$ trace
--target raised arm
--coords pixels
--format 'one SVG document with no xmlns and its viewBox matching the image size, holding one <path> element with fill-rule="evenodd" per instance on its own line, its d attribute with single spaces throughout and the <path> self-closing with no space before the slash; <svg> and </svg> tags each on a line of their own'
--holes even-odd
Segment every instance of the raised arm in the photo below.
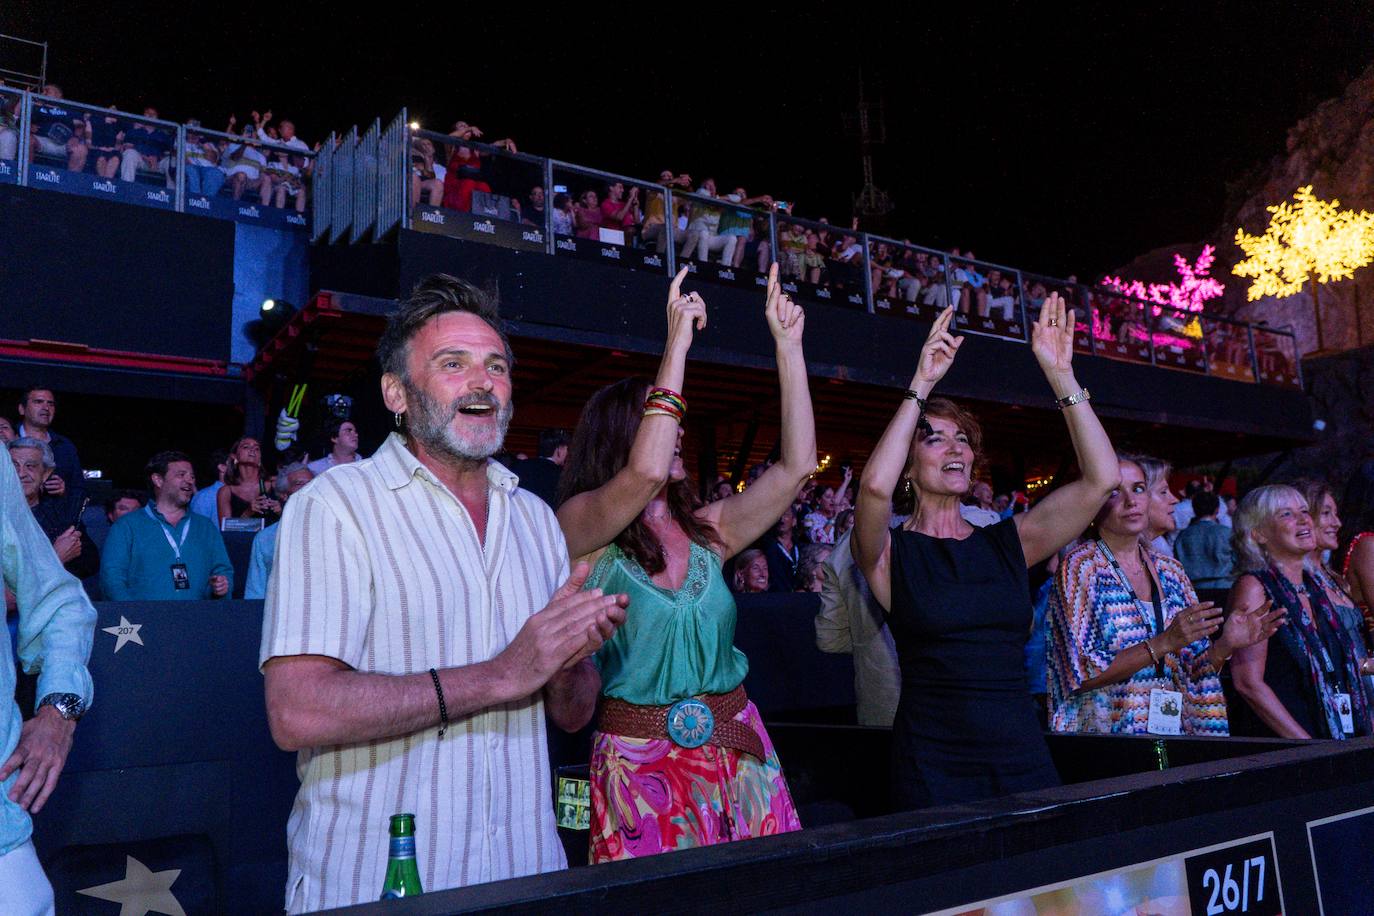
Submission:
<svg viewBox="0 0 1374 916">
<path fill-rule="evenodd" d="M 1048 495 L 1032 510 L 1015 518 L 1024 556 L 1028 566 L 1041 562 L 1083 532 L 1120 481 L 1119 465 L 1111 442 L 1088 401 L 1084 399 L 1062 409 L 1083 476 Z M 1044 303 L 1039 317 L 1032 328 L 1032 349 L 1049 382 L 1056 401 L 1083 392 L 1072 370 L 1073 340 L 1076 314 L 1057 293 L 1052 293 Z"/>
<path fill-rule="evenodd" d="M 559 507 L 557 515 L 573 559 L 584 557 L 610 544 L 641 512 L 667 481 L 679 434 L 679 422 L 670 416 L 654 414 L 642 418 L 626 465 L 609 481 L 599 488 L 574 495 Z M 707 326 L 705 303 L 697 293 L 681 295 L 681 284 L 688 271 L 685 266 L 673 280 L 669 292 L 667 310 L 668 335 L 655 386 L 682 392 L 686 358 L 694 332 Z"/>
<path fill-rule="evenodd" d="M 781 289 L 778 277 L 778 265 L 774 262 L 769 271 L 765 310 L 767 322 L 774 338 L 781 393 L 781 457 L 745 491 L 702 507 L 701 514 L 713 524 L 724 545 L 724 557 L 733 556 L 763 535 L 791 505 L 800 484 L 816 467 L 815 424 L 803 349 L 804 312 Z"/>
<path fill-rule="evenodd" d="M 890 609 L 890 575 L 889 571 L 891 503 L 893 494 L 906 467 L 920 412 L 917 400 L 909 397 L 902 401 L 865 466 L 860 482 L 855 510 L 855 522 L 850 544 L 854 560 L 865 577 L 875 598 L 884 609 Z M 910 390 L 923 402 L 948 370 L 963 339 L 950 334 L 949 329 L 954 313 L 953 307 L 947 307 L 934 322 L 923 346 Z"/>
</svg>

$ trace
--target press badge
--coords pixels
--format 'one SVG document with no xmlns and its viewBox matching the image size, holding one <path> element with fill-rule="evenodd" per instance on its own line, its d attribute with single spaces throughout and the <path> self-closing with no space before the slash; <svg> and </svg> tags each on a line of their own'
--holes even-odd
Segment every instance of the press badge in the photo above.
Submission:
<svg viewBox="0 0 1374 916">
<path fill-rule="evenodd" d="M 187 565 L 182 562 L 178 562 L 171 565 L 171 571 L 172 583 L 175 590 L 189 590 L 190 586 L 190 580 Z"/>
<path fill-rule="evenodd" d="M 1353 735 L 1355 731 L 1352 711 L 1351 696 L 1346 693 L 1336 692 L 1332 694 L 1339 716 L 1342 730 L 1345 735 Z"/>
<path fill-rule="evenodd" d="M 1181 735 L 1182 693 L 1161 688 L 1152 688 L 1150 695 L 1150 702 L 1147 729 L 1150 734 L 1169 735 Z"/>
</svg>

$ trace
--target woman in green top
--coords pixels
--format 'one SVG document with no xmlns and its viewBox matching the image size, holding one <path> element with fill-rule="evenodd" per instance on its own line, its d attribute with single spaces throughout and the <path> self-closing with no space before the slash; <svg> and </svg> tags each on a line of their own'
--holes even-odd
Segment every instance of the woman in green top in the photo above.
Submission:
<svg viewBox="0 0 1374 916">
<path fill-rule="evenodd" d="M 790 506 L 800 484 L 816 467 L 815 431 L 802 346 L 803 312 L 780 290 L 776 263 L 770 268 L 765 314 L 775 342 L 781 390 L 782 458 L 744 492 L 702 506 L 680 458 L 683 376 L 693 334 L 707 325 L 706 307 L 698 293 L 680 294 L 685 268 L 672 282 L 667 306 L 668 335 L 656 382 L 630 378 L 601 390 L 587 403 L 573 438 L 563 476 L 558 517 L 572 557 L 594 565 L 586 586 L 630 594 L 627 621 L 594 657 L 602 678 L 603 709 L 593 744 L 591 859 L 599 862 L 788 831 L 800 828 L 780 767 L 756 710 L 742 692 L 748 661 L 733 644 L 737 608 L 720 572 L 724 563 L 762 535 Z"/>
</svg>

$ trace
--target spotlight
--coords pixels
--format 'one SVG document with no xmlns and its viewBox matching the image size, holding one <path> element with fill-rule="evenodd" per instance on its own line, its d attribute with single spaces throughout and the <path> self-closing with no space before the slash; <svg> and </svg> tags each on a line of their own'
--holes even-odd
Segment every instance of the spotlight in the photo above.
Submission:
<svg viewBox="0 0 1374 916">
<path fill-rule="evenodd" d="M 265 318 L 276 308 L 276 300 L 269 298 L 263 301 L 263 303 L 260 309 L 261 316 Z"/>
<path fill-rule="evenodd" d="M 420 121 L 411 121 L 408 125 L 411 130 L 419 130 L 421 126 Z"/>
</svg>

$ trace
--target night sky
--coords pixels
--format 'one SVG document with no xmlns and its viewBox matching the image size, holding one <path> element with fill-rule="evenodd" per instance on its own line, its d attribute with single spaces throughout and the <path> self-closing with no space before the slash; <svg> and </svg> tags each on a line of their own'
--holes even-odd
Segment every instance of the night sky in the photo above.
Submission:
<svg viewBox="0 0 1374 916">
<path fill-rule="evenodd" d="M 218 17 L 180 4 L 102 4 L 9 0 L 0 5 L 0 31 L 51 42 L 49 73 L 70 99 L 136 110 L 149 103 L 172 119 L 200 118 L 213 128 L 256 107 L 293 119 L 306 140 L 407 107 L 424 126 L 445 131 L 459 116 L 484 128 L 488 139 L 511 135 L 525 151 L 647 178 L 665 167 L 801 203 L 797 215 L 845 220 L 862 179 L 857 140 L 846 136 L 841 115 L 855 107 L 861 66 L 873 97 L 886 102 L 887 143 L 875 151 L 876 184 L 894 196 L 898 209 L 876 230 L 931 246 L 971 248 L 982 258 L 1054 274 L 1098 275 L 1158 246 L 1200 239 L 1224 220 L 1228 184 L 1282 151 L 1287 128 L 1374 61 L 1374 8 L 1364 3 L 1053 5 L 916 4 L 918 11 L 884 15 L 859 3 L 793 4 L 743 13 L 744 3 L 716 9 L 672 3 L 672 18 L 608 10 L 562 22 L 530 3 L 367 5 L 366 16 L 349 4 L 255 4 L 256 16 L 217 3 Z"/>
</svg>

